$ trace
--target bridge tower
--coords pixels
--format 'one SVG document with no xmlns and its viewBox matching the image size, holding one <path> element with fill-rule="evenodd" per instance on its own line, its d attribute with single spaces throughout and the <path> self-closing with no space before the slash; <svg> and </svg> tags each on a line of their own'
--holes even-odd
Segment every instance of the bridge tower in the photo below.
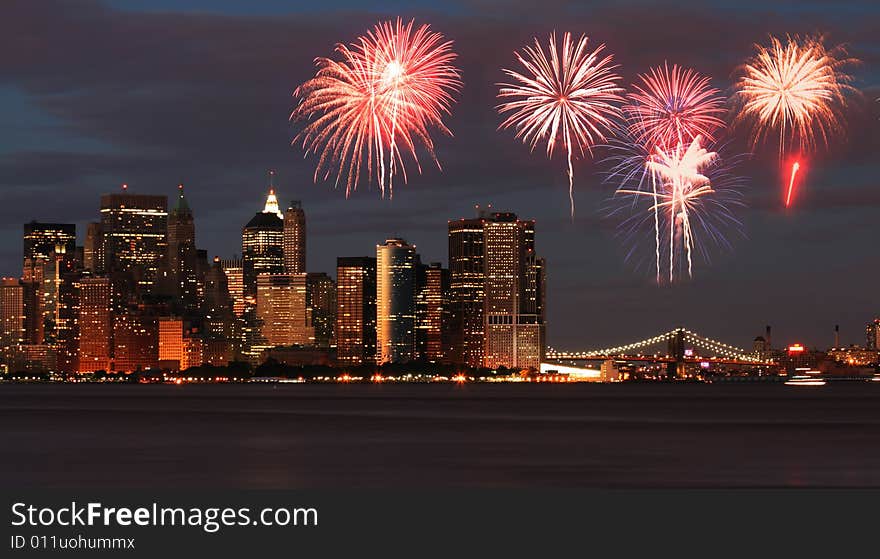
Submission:
<svg viewBox="0 0 880 559">
<path fill-rule="evenodd" d="M 684 328 L 678 327 L 669 339 L 668 350 L 669 355 L 675 360 L 667 363 L 667 376 L 668 380 L 674 380 L 678 377 L 683 377 L 685 373 L 685 365 L 684 356 L 685 352 L 684 341 Z"/>
</svg>

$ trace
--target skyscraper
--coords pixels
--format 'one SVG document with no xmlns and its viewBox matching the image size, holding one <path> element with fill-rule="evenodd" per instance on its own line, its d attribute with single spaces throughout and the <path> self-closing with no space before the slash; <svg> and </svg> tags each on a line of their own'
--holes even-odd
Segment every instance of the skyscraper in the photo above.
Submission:
<svg viewBox="0 0 880 559">
<path fill-rule="evenodd" d="M 545 262 L 536 256 L 534 245 L 535 236 L 534 221 L 519 220 L 514 213 L 496 212 L 489 215 L 482 213 L 477 219 L 449 221 L 450 298 L 452 330 L 452 360 L 461 360 L 472 366 L 479 365 L 489 367 L 538 367 L 543 356 L 545 331 L 544 311 Z M 482 346 L 478 353 L 476 347 L 478 339 Z"/>
<path fill-rule="evenodd" d="M 78 320 L 79 328 L 79 372 L 92 372 L 100 370 L 110 371 L 111 351 L 113 343 L 112 287 L 110 278 L 104 277 L 89 277 L 80 279 L 79 312 Z"/>
<path fill-rule="evenodd" d="M 866 349 L 873 350 L 880 349 L 880 319 L 876 319 L 866 325 Z"/>
<path fill-rule="evenodd" d="M 519 220 L 514 213 L 495 213 L 484 223 L 485 247 L 485 289 L 484 322 L 485 326 L 484 365 L 491 368 L 502 366 L 513 367 L 539 367 L 543 354 L 544 323 L 542 314 L 543 310 L 543 262 L 534 255 L 534 221 Z"/>
<path fill-rule="evenodd" d="M 158 319 L 158 363 L 160 367 L 175 370 L 183 370 L 186 368 L 182 366 L 184 359 L 184 321 L 179 317 L 162 317 Z"/>
<path fill-rule="evenodd" d="M 76 269 L 76 229 L 74 224 L 46 223 L 31 221 L 23 226 L 23 268 L 24 300 L 26 320 L 26 343 L 33 344 L 54 343 L 60 335 L 64 337 L 63 331 L 71 326 L 70 315 L 66 313 L 61 300 L 63 292 L 71 292 L 70 273 Z"/>
<path fill-rule="evenodd" d="M 101 229 L 101 223 L 95 222 L 87 224 L 86 236 L 83 247 L 83 269 L 93 272 L 97 272 L 105 268 L 105 258 L 103 254 L 103 243 Z"/>
<path fill-rule="evenodd" d="M 220 266 L 226 277 L 228 291 L 232 302 L 232 309 L 235 316 L 240 317 L 243 315 L 245 308 L 243 275 L 243 265 L 241 259 L 221 259 Z"/>
<path fill-rule="evenodd" d="M 24 292 L 22 286 L 17 278 L 5 278 L 0 278 L 0 359 L 7 360 L 9 355 L 9 350 L 23 343 L 24 339 Z"/>
<path fill-rule="evenodd" d="M 159 335 L 158 318 L 151 309 L 140 306 L 133 306 L 114 316 L 113 323 L 113 339 L 114 343 L 113 366 L 115 371 L 130 373 L 156 367 L 159 359 Z"/>
<path fill-rule="evenodd" d="M 274 189 L 270 189 L 264 209 L 256 214 L 243 228 L 242 238 L 243 283 L 245 299 L 250 304 L 255 304 L 255 299 L 257 292 L 257 276 L 261 274 L 279 274 L 284 272 L 283 245 L 283 220 L 278 205 Z"/>
<path fill-rule="evenodd" d="M 376 359 L 378 363 L 405 363 L 415 359 L 415 317 L 416 271 L 417 257 L 415 247 L 407 244 L 404 239 L 389 239 L 382 245 L 377 245 L 377 265 L 376 269 L 377 293 L 377 348 Z"/>
<path fill-rule="evenodd" d="M 433 363 L 448 362 L 449 338 L 449 274 L 447 269 L 442 268 L 441 263 L 432 263 L 427 266 L 423 266 L 419 275 L 420 279 L 417 300 L 417 353 L 419 358 Z"/>
<path fill-rule="evenodd" d="M 337 348 L 337 361 L 344 365 L 358 365 L 368 362 L 374 362 L 376 354 L 376 259 L 369 257 L 338 257 L 337 262 L 337 304 L 335 333 Z"/>
<path fill-rule="evenodd" d="M 463 364 L 474 367 L 483 366 L 484 326 L 483 314 L 484 310 L 485 266 L 484 259 L 484 223 L 487 217 L 482 211 L 477 218 L 453 220 L 448 221 L 448 253 L 450 277 L 450 342 L 448 358 L 451 362 Z"/>
<path fill-rule="evenodd" d="M 337 293 L 336 284 L 327 274 L 323 273 L 307 273 L 308 297 L 308 305 L 311 311 L 313 325 L 315 332 L 315 345 L 322 348 L 329 348 L 334 340 L 334 332 L 337 307 L 336 297 Z"/>
<path fill-rule="evenodd" d="M 184 194 L 183 184 L 180 184 L 177 202 L 168 214 L 168 256 L 167 261 L 173 283 L 173 293 L 176 311 L 190 316 L 196 313 L 199 307 L 197 267 L 198 263 L 195 233 L 194 217 Z"/>
<path fill-rule="evenodd" d="M 101 196 L 101 230 L 103 265 L 96 272 L 101 273 L 110 273 L 125 274 L 131 288 L 135 288 L 138 293 L 148 294 L 152 292 L 159 266 L 166 257 L 168 248 L 167 243 L 167 197 L 163 195 L 149 195 L 131 194 L 125 189 L 124 193 L 108 194 Z"/>
<path fill-rule="evenodd" d="M 161 317 L 157 319 L 158 335 L 158 366 L 175 370 L 184 371 L 189 368 L 198 366 L 203 363 L 203 344 L 194 328 L 188 328 L 185 320 L 179 317 Z"/>
<path fill-rule="evenodd" d="M 26 341 L 25 288 L 17 278 L 5 278 L 0 278 L 0 372 L 21 370 L 25 368 L 22 362 L 23 345 Z"/>
<path fill-rule="evenodd" d="M 45 322 L 46 314 L 52 314 L 49 308 L 49 302 L 44 300 L 44 284 L 50 281 L 46 263 L 42 261 L 27 258 L 24 263 L 21 282 L 23 289 L 23 298 L 25 322 L 24 327 L 25 331 L 24 343 L 31 344 L 42 344 L 45 339 Z"/>
<path fill-rule="evenodd" d="M 227 277 L 222 268 L 221 259 L 215 256 L 212 265 L 205 277 L 204 290 L 204 299 L 202 307 L 202 316 L 204 320 L 204 327 L 207 334 L 226 338 L 230 337 L 233 314 L 232 301 L 229 290 Z"/>
<path fill-rule="evenodd" d="M 257 277 L 257 316 L 260 322 L 263 341 L 261 345 L 268 347 L 296 345 L 315 345 L 315 330 L 312 324 L 312 313 L 308 303 L 308 287 L 306 274 L 262 274 Z"/>
<path fill-rule="evenodd" d="M 73 258 L 76 250 L 76 224 L 44 223 L 32 221 L 23 225 L 23 259 L 40 259 L 48 261 L 59 246 L 64 247 L 64 252 Z"/>
<path fill-rule="evenodd" d="M 293 201 L 284 213 L 283 222 L 283 243 L 284 269 L 285 273 L 306 273 L 306 221 L 305 214 L 300 201 Z"/>
</svg>

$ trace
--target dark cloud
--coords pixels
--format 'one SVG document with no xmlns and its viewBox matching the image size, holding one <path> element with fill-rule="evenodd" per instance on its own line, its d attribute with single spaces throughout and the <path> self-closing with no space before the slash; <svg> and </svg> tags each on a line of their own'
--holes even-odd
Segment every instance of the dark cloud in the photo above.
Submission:
<svg viewBox="0 0 880 559">
<path fill-rule="evenodd" d="M 448 125 L 456 136 L 436 141 L 443 172 L 423 157 L 423 174 L 411 173 L 409 185 L 397 184 L 394 201 L 379 201 L 376 191 L 363 186 L 348 200 L 328 183 L 312 184 L 313 161 L 289 145 L 297 128 L 287 122 L 294 87 L 312 73 L 314 56 L 330 54 L 335 42 L 352 40 L 386 11 L 328 7 L 301 13 L 254 15 L 174 11 L 173 6 L 144 13 L 114 9 L 104 2 L 7 0 L 0 25 L 0 102 L 4 89 L 19 92 L 48 120 L 30 132 L 39 143 L 52 147 L 0 151 L 1 230 L 0 259 L 5 274 L 18 269 L 20 223 L 30 219 L 85 221 L 97 218 L 98 195 L 128 181 L 134 191 L 172 193 L 177 182 L 185 182 L 197 215 L 199 240 L 211 253 L 230 255 L 239 250 L 240 226 L 261 206 L 266 168 L 278 168 L 280 196 L 303 200 L 310 219 L 310 267 L 330 271 L 337 255 L 370 253 L 388 235 L 402 235 L 418 245 L 425 261 L 446 259 L 445 220 L 472 214 L 474 204 L 490 204 L 538 219 L 539 249 L 549 259 L 551 340 L 561 346 L 617 342 L 621 333 L 645 333 L 681 322 L 734 342 L 745 343 L 767 320 L 818 339 L 828 320 L 848 321 L 851 332 L 876 311 L 860 296 L 829 298 L 828 308 L 803 310 L 801 299 L 837 286 L 851 294 L 873 291 L 868 279 L 879 271 L 872 260 L 859 269 L 856 256 L 874 247 L 862 227 L 865 213 L 880 203 L 876 181 L 878 73 L 877 8 L 857 1 L 841 6 L 766 2 L 600 3 L 565 2 L 494 2 L 415 3 L 403 16 L 426 21 L 455 41 L 465 85 Z M 815 156 L 794 217 L 779 210 L 777 161 L 760 153 L 741 169 L 751 177 L 743 218 L 746 236 L 732 252 L 720 254 L 690 282 L 674 289 L 657 289 L 644 269 L 635 274 L 612 228 L 599 211 L 612 189 L 595 171 L 602 165 L 587 160 L 576 163 L 578 218 L 569 221 L 563 160 L 545 161 L 542 153 L 532 154 L 507 132 L 497 132 L 495 88 L 515 49 L 555 28 L 586 33 L 613 51 L 626 81 L 667 58 L 712 75 L 716 86 L 727 91 L 737 65 L 770 33 L 827 33 L 830 42 L 844 43 L 863 63 L 853 70 L 864 96 L 852 99 L 845 140 Z M 812 249 L 830 236 L 841 253 L 814 270 Z M 738 135 L 730 149 L 748 150 Z"/>
</svg>

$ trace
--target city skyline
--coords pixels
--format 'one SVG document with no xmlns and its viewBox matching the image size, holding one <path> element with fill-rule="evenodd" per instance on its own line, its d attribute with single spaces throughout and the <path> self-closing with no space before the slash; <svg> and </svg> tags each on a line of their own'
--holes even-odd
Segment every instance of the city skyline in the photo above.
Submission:
<svg viewBox="0 0 880 559">
<path fill-rule="evenodd" d="M 307 211 L 297 200 L 281 210 L 271 170 L 264 205 L 241 227 L 241 258 L 209 257 L 206 250 L 198 248 L 196 219 L 182 183 L 171 205 L 166 195 L 133 193 L 125 183 L 118 192 L 100 196 L 99 221 L 88 223 L 83 245 L 78 245 L 75 224 L 28 222 L 22 226 L 22 273 L 19 279 L 3 277 L 0 307 L 0 363 L 8 372 L 33 371 L 75 373 L 156 371 L 181 371 L 202 365 L 217 366 L 329 365 L 429 365 L 497 369 L 507 367 L 538 371 L 543 361 L 546 325 L 544 312 L 546 263 L 536 252 L 534 220 L 520 220 L 515 213 L 480 210 L 477 219 L 448 219 L 449 251 L 470 264 L 449 270 L 437 262 L 423 262 L 416 246 L 396 237 L 375 245 L 376 257 L 336 257 L 338 282 L 328 273 L 307 270 Z M 479 289 L 452 291 L 452 284 Z M 480 346 L 475 355 L 463 347 Z M 338 352 L 336 331 L 342 333 Z"/>
<path fill-rule="evenodd" d="M 169 366 L 168 351 L 179 355 L 178 364 L 223 364 L 239 355 L 256 364 L 267 357 L 277 358 L 286 347 L 312 348 L 320 353 L 304 353 L 305 360 L 333 348 L 338 366 L 418 361 L 495 368 L 509 363 L 538 370 L 545 349 L 556 355 L 569 349 L 546 343 L 546 262 L 535 252 L 535 222 L 489 208 L 476 208 L 477 216 L 447 220 L 450 269 L 437 262 L 424 263 L 415 246 L 398 237 L 376 244 L 376 257 L 337 256 L 336 275 L 306 270 L 307 213 L 298 199 L 281 210 L 271 169 L 263 207 L 241 228 L 242 253 L 227 259 L 215 254 L 209 266 L 207 250 L 197 248 L 195 218 L 181 183 L 173 207 L 165 195 L 132 193 L 124 183 L 119 192 L 101 195 L 100 222 L 89 222 L 82 246 L 74 224 L 31 221 L 22 224 L 23 272 L 20 278 L 3 276 L 3 286 L 20 290 L 23 318 L 21 326 L 24 339 L 44 339 L 60 344 L 52 352 L 61 368 L 65 346 L 79 356 L 80 368 L 115 363 L 124 370 Z M 841 341 L 839 323 L 833 327 L 833 343 L 815 349 L 835 349 L 848 360 L 853 354 L 840 351 L 853 345 L 870 354 L 880 348 L 879 318 L 870 320 L 853 343 Z M 756 356 L 789 348 L 789 341 L 769 345 L 770 325 L 751 341 Z M 348 336 L 358 349 L 336 353 L 337 329 L 351 330 Z M 357 297 L 336 307 L 338 277 L 347 278 L 338 291 Z M 262 269 L 251 271 L 254 295 L 246 293 L 247 262 Z M 24 347 L 35 359 L 44 359 L 45 346 Z M 84 326 L 76 338 L 69 332 L 78 319 Z M 155 329 L 156 341 L 144 336 L 149 328 Z M 44 324 L 55 324 L 54 331 L 43 333 Z M 337 320 L 337 312 L 356 317 Z M 169 338 L 168 322 L 177 325 Z M 138 355 L 145 348 L 157 356 Z M 153 233 L 156 225 L 163 227 L 164 234 Z M 241 320 L 242 331 L 229 322 Z M 133 274 L 127 281 L 115 274 Z M 373 282 L 369 290 L 359 282 Z M 586 348 L 571 348 L 572 355 Z"/>
<path fill-rule="evenodd" d="M 849 138 L 808 171 L 801 205 L 786 213 L 779 206 L 778 177 L 759 164 L 749 189 L 746 238 L 735 240 L 735 251 L 720 255 L 692 281 L 668 289 L 652 286 L 650 270 L 633 270 L 600 210 L 609 190 L 592 162 L 578 165 L 577 218 L 569 222 L 565 176 L 548 170 L 557 166 L 531 158 L 512 140 L 493 133 L 499 122 L 489 108 L 496 69 L 522 41 L 527 29 L 510 16 L 494 19 L 478 8 L 466 8 L 467 24 L 459 15 L 427 2 L 418 6 L 457 43 L 464 69 L 465 91 L 449 125 L 457 137 L 438 141 L 445 173 L 429 168 L 395 187 L 395 200 L 377 200 L 377 191 L 364 188 L 345 201 L 343 191 L 312 181 L 312 163 L 288 145 L 294 133 L 284 120 L 294 85 L 309 75 L 313 53 L 326 51 L 336 40 L 352 38 L 386 12 L 356 13 L 344 23 L 310 14 L 313 29 L 296 35 L 301 24 L 277 15 L 297 12 L 299 6 L 269 6 L 263 15 L 230 14 L 221 7 L 194 6 L 224 14 L 194 13 L 184 23 L 172 14 L 139 14 L 144 5 L 128 1 L 121 9 L 92 4 L 77 7 L 78 33 L 97 28 L 89 44 L 99 46 L 113 37 L 107 31 L 128 16 L 187 30 L 197 22 L 212 31 L 196 36 L 215 47 L 217 73 L 186 74 L 167 51 L 136 36 L 128 37 L 126 55 L 101 61 L 111 72 L 87 86 L 104 96 L 126 76 L 146 88 L 166 80 L 194 90 L 207 107 L 186 104 L 177 94 L 161 93 L 152 98 L 114 97 L 129 114 L 119 113 L 111 102 L 103 112 L 74 95 L 83 77 L 65 73 L 71 84 L 51 84 L 54 60 L 36 57 L 27 76 L 10 66 L 7 85 L 0 92 L 11 121 L 9 138 L 0 142 L 0 173 L 7 198 L 0 230 L 0 276 L 17 275 L 22 222 L 76 222 L 82 245 L 86 223 L 93 220 L 97 197 L 129 182 L 134 193 L 172 195 L 177 184 L 183 181 L 195 215 L 199 246 L 227 260 L 237 253 L 240 221 L 258 210 L 265 192 L 264 169 L 278 168 L 277 190 L 282 209 L 292 200 L 301 200 L 311 219 L 307 269 L 334 273 L 337 256 L 370 255 L 385 238 L 401 237 L 418 246 L 425 260 L 446 262 L 446 219 L 472 216 L 476 204 L 535 218 L 550 272 L 547 308 L 549 345 L 566 348 L 603 346 L 683 325 L 744 347 L 770 323 L 779 341 L 829 347 L 838 323 L 842 343 L 864 343 L 864 325 L 877 315 L 873 277 L 878 273 L 872 234 L 876 204 L 877 106 L 867 103 L 877 86 L 875 40 L 867 27 L 845 19 L 846 5 L 834 13 L 807 7 L 795 22 L 756 3 L 743 5 L 741 13 L 678 10 L 680 22 L 724 22 L 733 32 L 719 42 L 716 34 L 697 33 L 663 42 L 678 59 L 725 82 L 730 69 L 768 32 L 808 32 L 819 25 L 863 60 L 857 85 L 868 95 L 848 112 Z M 592 18 L 572 7 L 554 7 L 537 26 L 550 26 L 571 16 L 571 25 L 614 45 L 627 76 L 663 61 L 644 53 L 659 39 L 648 25 L 642 40 L 623 33 L 625 19 L 646 17 L 632 6 L 601 9 L 607 18 Z M 229 47 L 210 38 L 221 27 L 228 42 L 265 33 L 271 40 L 253 51 L 250 67 L 222 60 Z M 228 108 L 233 141 L 224 140 L 206 119 Z M 212 78 L 232 86 L 221 96 L 206 95 Z M 119 64 L 134 56 L 143 71 L 133 78 Z M 181 41 L 169 41 L 184 62 L 195 56 Z M 34 21 L 21 3 L 19 22 L 26 31 Z M 56 88 L 60 94 L 50 106 L 46 91 Z M 486 36 L 504 37 L 483 50 Z M 68 14 L 60 3 L 49 19 Z M 73 71 L 86 62 L 74 56 Z M 142 120 L 147 108 L 154 119 Z"/>
</svg>

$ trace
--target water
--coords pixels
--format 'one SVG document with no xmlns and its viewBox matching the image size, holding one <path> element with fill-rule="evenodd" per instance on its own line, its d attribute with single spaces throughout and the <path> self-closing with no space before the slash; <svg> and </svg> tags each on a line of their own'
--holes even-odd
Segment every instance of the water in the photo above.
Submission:
<svg viewBox="0 0 880 559">
<path fill-rule="evenodd" d="M 698 384 L 578 385 L 491 384 L 375 385 L 0 385 L 0 486 L 87 488 L 177 488 L 457 487 L 674 487 L 880 486 L 880 383 L 840 382 L 821 387 L 790 387 L 779 384 L 703 385 Z"/>
</svg>

